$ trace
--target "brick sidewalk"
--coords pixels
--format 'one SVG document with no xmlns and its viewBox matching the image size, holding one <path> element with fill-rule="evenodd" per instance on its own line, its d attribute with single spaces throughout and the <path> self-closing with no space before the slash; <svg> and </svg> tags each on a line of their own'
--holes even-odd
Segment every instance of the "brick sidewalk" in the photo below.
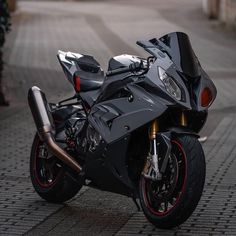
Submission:
<svg viewBox="0 0 236 236">
<path fill-rule="evenodd" d="M 160 1 L 158 5 L 154 0 L 141 1 L 135 0 L 136 5 L 132 5 L 133 1 L 112 0 L 99 2 L 84 1 L 78 2 L 63 2 L 19 1 L 19 10 L 14 17 L 16 23 L 10 36 L 6 50 L 6 56 L 7 66 L 5 72 L 5 80 L 8 88 L 11 104 L 11 108 L 0 108 L 0 158 L 1 162 L 0 171 L 0 235 L 10 235 L 28 233 L 28 235 L 117 235 L 193 235 L 236 235 L 236 219 L 235 215 L 236 205 L 236 181 L 234 173 L 236 166 L 235 158 L 236 154 L 235 92 L 236 84 L 234 77 L 236 73 L 236 44 L 234 35 L 221 36 L 225 33 L 200 15 L 200 0 L 195 1 L 190 4 L 188 0 L 173 1 Z M 72 92 L 72 88 L 65 78 L 56 58 L 57 49 L 67 50 L 94 55 L 106 69 L 108 59 L 113 55 L 125 53 L 137 54 L 143 56 L 144 52 L 135 45 L 136 40 L 154 36 L 153 29 L 157 30 L 155 35 L 161 35 L 170 31 L 181 30 L 190 34 L 193 46 L 203 65 L 216 78 L 215 82 L 218 89 L 218 97 L 212 109 L 205 133 L 212 134 L 204 146 L 207 158 L 207 179 L 204 194 L 198 207 L 191 218 L 179 228 L 169 231 L 158 230 L 148 223 L 141 213 L 138 213 L 132 201 L 122 196 L 91 189 L 84 188 L 79 195 L 65 205 L 56 205 L 47 203 L 39 198 L 33 190 L 29 177 L 29 154 L 35 128 L 26 105 L 27 89 L 33 85 L 38 85 L 45 91 L 50 100 L 56 100 Z M 172 8 L 177 9 L 174 13 Z"/>
</svg>

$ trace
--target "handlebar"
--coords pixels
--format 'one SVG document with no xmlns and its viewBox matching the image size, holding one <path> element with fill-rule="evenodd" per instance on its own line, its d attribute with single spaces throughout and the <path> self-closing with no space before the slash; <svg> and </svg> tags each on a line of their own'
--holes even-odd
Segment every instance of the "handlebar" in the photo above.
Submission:
<svg viewBox="0 0 236 236">
<path fill-rule="evenodd" d="M 115 70 L 108 71 L 106 74 L 106 76 L 110 76 L 124 73 L 129 72 L 136 72 L 142 69 L 146 69 L 143 67 L 143 63 L 142 61 L 140 62 L 135 62 L 129 65 L 131 66 L 128 67 L 115 69 Z"/>
</svg>

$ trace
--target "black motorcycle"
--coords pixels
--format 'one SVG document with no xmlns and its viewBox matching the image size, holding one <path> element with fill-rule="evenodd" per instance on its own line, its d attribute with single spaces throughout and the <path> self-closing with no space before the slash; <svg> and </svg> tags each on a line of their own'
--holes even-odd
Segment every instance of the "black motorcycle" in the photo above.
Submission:
<svg viewBox="0 0 236 236">
<path fill-rule="evenodd" d="M 48 103 L 44 93 L 37 87 L 33 87 L 29 90 L 28 99 L 37 129 L 32 148 L 30 160 L 30 172 L 33 185 L 37 193 L 43 198 L 50 202 L 64 202 L 76 195 L 83 185 L 121 194 L 131 197 L 138 207 L 138 198 L 144 213 L 149 221 L 159 228 L 171 228 L 183 223 L 192 213 L 196 207 L 202 194 L 205 178 L 205 159 L 198 133 L 204 125 L 207 118 L 208 109 L 216 97 L 216 87 L 202 68 L 192 48 L 188 37 L 185 33 L 175 32 L 166 35 L 158 39 L 154 38 L 148 41 L 140 41 L 136 43 L 152 55 L 146 59 L 137 56 L 125 55 L 116 56 L 110 59 L 108 71 L 105 76 L 99 64 L 92 56 L 60 51 L 58 53 L 58 59 L 68 79 L 75 89 L 75 95 L 56 104 Z"/>
</svg>

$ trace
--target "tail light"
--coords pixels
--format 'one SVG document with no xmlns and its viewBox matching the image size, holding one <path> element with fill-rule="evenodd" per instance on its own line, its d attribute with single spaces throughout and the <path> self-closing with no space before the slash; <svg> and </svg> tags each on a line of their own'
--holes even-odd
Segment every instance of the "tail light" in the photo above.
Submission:
<svg viewBox="0 0 236 236">
<path fill-rule="evenodd" d="M 80 80 L 81 80 L 79 76 L 75 76 L 77 77 L 74 77 L 74 87 L 76 91 L 76 92 L 80 92 L 81 88 L 81 87 L 80 83 L 81 85 Z"/>
<path fill-rule="evenodd" d="M 202 90 L 201 95 L 201 106 L 204 107 L 208 107 L 211 103 L 213 99 L 213 96 L 211 90 L 207 87 L 206 87 Z"/>
</svg>

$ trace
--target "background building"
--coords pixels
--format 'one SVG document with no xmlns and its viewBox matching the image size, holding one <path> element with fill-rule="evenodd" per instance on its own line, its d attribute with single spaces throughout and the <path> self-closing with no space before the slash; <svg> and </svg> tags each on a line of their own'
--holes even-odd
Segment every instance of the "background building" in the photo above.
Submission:
<svg viewBox="0 0 236 236">
<path fill-rule="evenodd" d="M 209 17 L 210 18 L 215 19 L 219 19 L 220 22 L 224 23 L 228 26 L 230 26 L 234 28 L 236 28 L 236 0 L 203 0 L 203 7 L 204 11 Z"/>
</svg>

